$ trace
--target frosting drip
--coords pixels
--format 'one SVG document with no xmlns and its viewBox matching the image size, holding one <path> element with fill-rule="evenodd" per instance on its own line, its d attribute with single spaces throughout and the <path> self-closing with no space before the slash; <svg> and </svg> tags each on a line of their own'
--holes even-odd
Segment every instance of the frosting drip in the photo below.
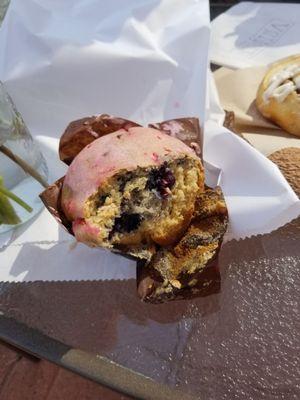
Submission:
<svg viewBox="0 0 300 400">
<path fill-rule="evenodd" d="M 299 90 L 300 88 L 300 74 L 293 78 L 296 88 L 297 89 Z"/>
<path fill-rule="evenodd" d="M 275 74 L 271 79 L 268 87 L 265 91 L 263 95 L 264 101 L 268 102 L 269 98 L 273 97 L 279 102 L 283 102 L 287 96 L 295 90 L 300 89 L 300 65 L 294 64 L 283 69 Z M 293 79 L 286 83 L 285 81 L 289 79 Z"/>
</svg>

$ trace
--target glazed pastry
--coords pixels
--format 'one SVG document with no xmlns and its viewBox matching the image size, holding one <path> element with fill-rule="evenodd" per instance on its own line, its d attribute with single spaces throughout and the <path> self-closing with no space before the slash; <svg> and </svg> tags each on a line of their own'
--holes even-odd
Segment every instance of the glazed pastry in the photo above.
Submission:
<svg viewBox="0 0 300 400">
<path fill-rule="evenodd" d="M 271 65 L 259 87 L 256 99 L 256 105 L 262 115 L 271 120 L 288 132 L 297 136 L 300 136 L 300 55 L 296 55 L 281 60 Z"/>
<path fill-rule="evenodd" d="M 183 236 L 175 245 L 168 248 L 162 248 L 153 256 L 150 262 L 138 261 L 137 280 L 138 293 L 143 301 L 154 303 L 158 303 L 176 299 L 197 297 L 205 295 L 212 282 L 211 281 L 211 272 L 215 271 L 217 264 L 217 258 L 228 223 L 228 217 L 227 210 L 223 195 L 220 188 L 212 189 L 206 188 L 205 192 L 198 197 L 193 218 L 189 227 Z"/>
<path fill-rule="evenodd" d="M 101 137 L 84 147 L 73 160 L 64 179 L 61 195 L 61 206 L 66 219 L 71 222 L 73 231 L 77 240 L 89 245 L 121 250 L 130 247 L 133 254 L 145 257 L 146 251 L 150 248 L 154 251 L 154 245 L 166 246 L 170 245 L 179 239 L 187 228 L 194 213 L 196 199 L 204 189 L 204 174 L 202 164 L 194 151 L 179 140 L 163 133 L 157 129 L 127 126 L 119 130 Z"/>
</svg>

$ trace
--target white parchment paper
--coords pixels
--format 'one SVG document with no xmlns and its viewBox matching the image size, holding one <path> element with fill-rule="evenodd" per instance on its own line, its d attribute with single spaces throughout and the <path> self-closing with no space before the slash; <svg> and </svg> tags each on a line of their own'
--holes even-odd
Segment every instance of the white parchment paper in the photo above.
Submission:
<svg viewBox="0 0 300 400">
<path fill-rule="evenodd" d="M 262 65 L 267 65 L 279 59 L 287 57 L 294 54 L 300 53 L 300 26 L 299 22 L 300 8 L 300 4 L 290 3 L 283 1 L 279 3 L 242 2 L 234 6 L 214 19 L 212 23 L 211 61 L 217 65 L 226 66 L 233 68 L 243 68 Z"/>
<path fill-rule="evenodd" d="M 208 1 L 202 0 L 186 0 L 182 3 L 171 0 L 111 0 L 107 2 L 92 0 L 12 0 L 11 4 L 0 32 L 0 78 L 5 84 L 29 128 L 40 144 L 48 163 L 52 181 L 64 175 L 66 168 L 57 157 L 58 139 L 70 120 L 93 114 L 108 113 L 128 118 L 144 124 L 184 116 L 197 116 L 204 122 L 206 113 L 204 151 L 205 161 L 211 165 L 208 176 L 212 181 L 220 170 L 219 181 L 226 196 L 230 217 L 230 228 L 227 239 L 238 238 L 271 231 L 300 214 L 299 201 L 276 167 L 245 142 L 221 126 L 223 118 L 214 85 L 207 76 L 209 33 Z M 9 246 L 1 254 L 0 281 L 126 279 L 135 276 L 135 263 L 124 258 L 99 249 L 91 249 L 81 244 L 74 246 L 74 239 L 62 230 L 47 211 L 43 210 L 39 216 L 15 231 Z M 209 99 L 205 96 L 208 79 Z"/>
</svg>

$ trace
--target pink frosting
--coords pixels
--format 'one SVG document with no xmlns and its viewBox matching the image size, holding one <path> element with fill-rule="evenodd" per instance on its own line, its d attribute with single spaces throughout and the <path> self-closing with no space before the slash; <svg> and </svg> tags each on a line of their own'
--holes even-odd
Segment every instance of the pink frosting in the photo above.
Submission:
<svg viewBox="0 0 300 400">
<path fill-rule="evenodd" d="M 97 237 L 99 233 L 99 228 L 95 226 L 90 224 L 89 222 L 84 219 L 80 218 L 77 219 L 72 222 L 72 228 L 76 238 L 78 241 L 88 243 L 90 242 L 92 244 L 94 243 L 93 238 Z"/>
<path fill-rule="evenodd" d="M 97 139 L 83 149 L 76 157 L 71 164 L 65 178 L 62 191 L 62 207 L 67 217 L 72 221 L 79 219 L 84 217 L 83 212 L 84 204 L 88 197 L 97 191 L 97 190 L 102 183 L 122 169 L 133 170 L 139 166 L 143 167 L 159 165 L 167 158 L 180 155 L 188 155 L 197 158 L 195 152 L 179 140 L 152 128 L 133 127 L 126 130 L 123 129 Z"/>
</svg>

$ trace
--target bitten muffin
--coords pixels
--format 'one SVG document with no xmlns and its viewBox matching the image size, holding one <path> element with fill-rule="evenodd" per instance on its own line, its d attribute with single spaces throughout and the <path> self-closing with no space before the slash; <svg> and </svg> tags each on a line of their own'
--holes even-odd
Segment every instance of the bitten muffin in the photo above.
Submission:
<svg viewBox="0 0 300 400">
<path fill-rule="evenodd" d="M 133 248 L 148 248 L 154 245 L 169 246 L 180 238 L 189 225 L 194 212 L 196 199 L 204 189 L 204 171 L 200 160 L 192 149 L 176 138 L 171 137 L 156 129 L 137 127 L 129 127 L 101 137 L 88 145 L 74 158 L 65 177 L 61 194 L 61 203 L 64 214 L 72 224 L 72 228 L 77 240 L 92 246 L 121 249 L 125 246 Z M 140 257 L 145 256 L 141 250 Z"/>
<path fill-rule="evenodd" d="M 262 114 L 262 115 L 271 120 L 288 132 L 297 136 L 300 136 L 300 55 L 296 55 L 281 60 L 271 65 L 259 87 L 257 94 L 256 101 L 257 108 Z"/>
<path fill-rule="evenodd" d="M 217 267 L 217 260 L 228 222 L 228 214 L 226 204 L 221 189 L 217 187 L 216 189 L 207 188 L 197 199 L 194 214 L 191 222 L 188 228 L 182 237 L 175 245 L 159 249 L 149 262 L 138 261 L 137 280 L 138 294 L 143 301 L 153 303 L 158 303 L 173 300 L 202 296 L 208 294 L 207 290 L 212 284 L 210 271 L 214 271 Z"/>
</svg>

